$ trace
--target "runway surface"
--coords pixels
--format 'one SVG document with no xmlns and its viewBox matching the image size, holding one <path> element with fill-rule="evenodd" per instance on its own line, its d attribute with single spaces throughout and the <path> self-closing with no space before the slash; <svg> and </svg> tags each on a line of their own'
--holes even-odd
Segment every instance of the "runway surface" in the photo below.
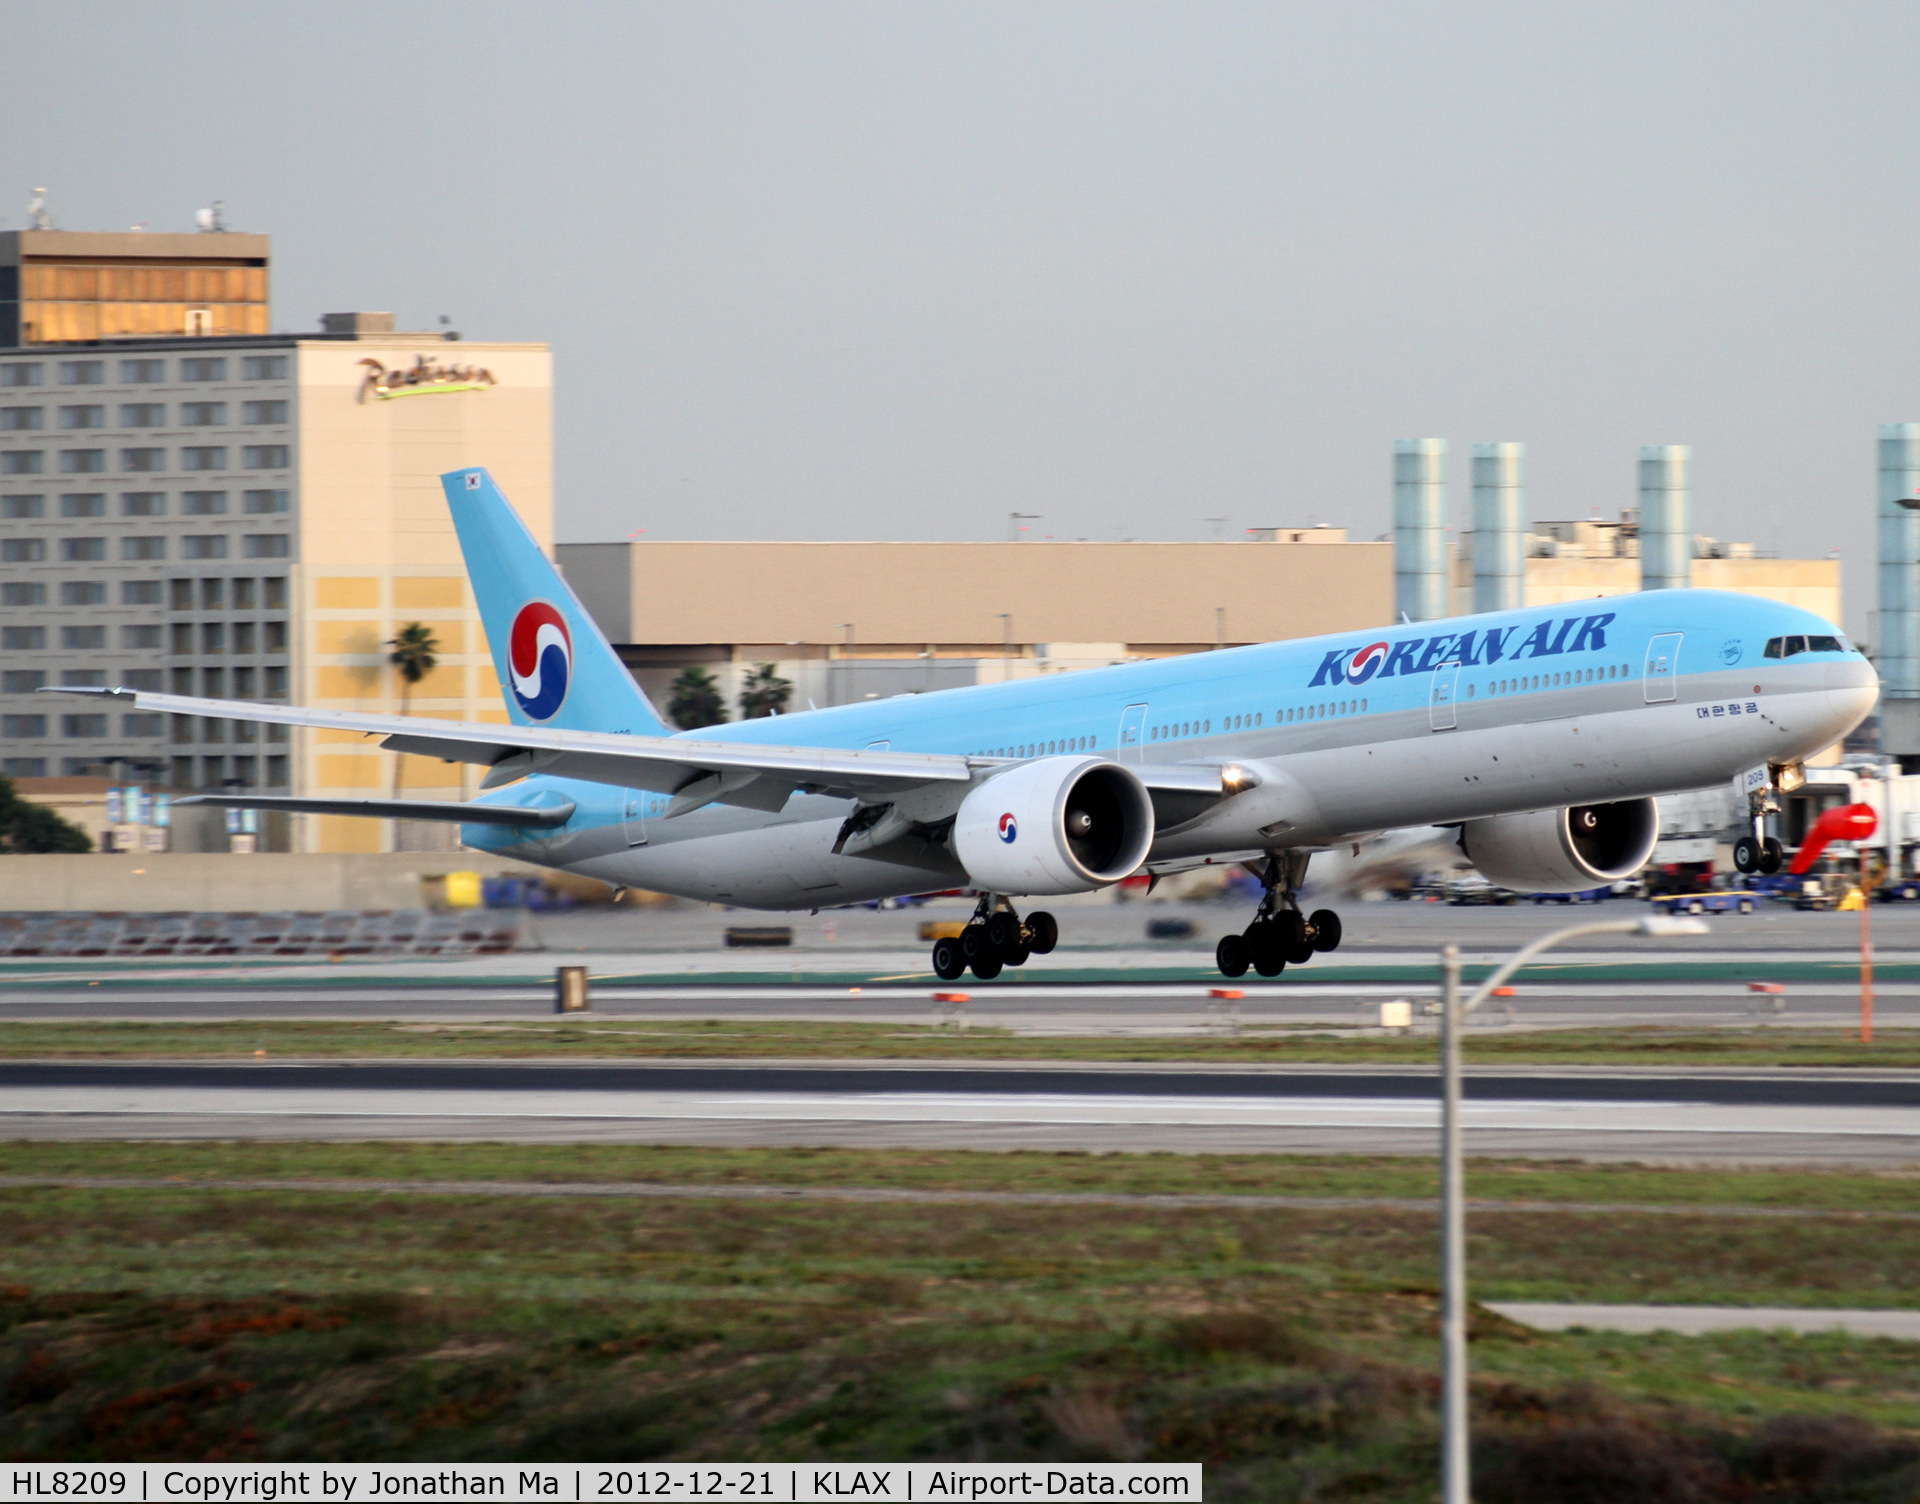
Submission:
<svg viewBox="0 0 1920 1504">
<path fill-rule="evenodd" d="M 1431 1073 L 1358 1068 L 1198 1069 L 1186 1066 L 1065 1067 L 722 1064 L 280 1063 L 15 1062 L 0 1064 L 0 1136 L 19 1138 L 435 1139 L 1228 1152 L 1432 1153 L 1439 1116 Z M 1920 1164 L 1920 1079 L 1894 1072 L 1542 1070 L 1513 1068 L 1472 1072 L 1465 1118 L 1471 1153 L 1699 1162 L 1704 1161 Z"/>
</svg>

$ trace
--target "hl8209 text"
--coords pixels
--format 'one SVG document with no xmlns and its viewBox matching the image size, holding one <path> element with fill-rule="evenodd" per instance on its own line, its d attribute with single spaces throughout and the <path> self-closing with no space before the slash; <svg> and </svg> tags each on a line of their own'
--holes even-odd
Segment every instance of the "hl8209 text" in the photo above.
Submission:
<svg viewBox="0 0 1920 1504">
<path fill-rule="evenodd" d="M 87 1469 L 66 1469 L 17 1471 L 12 1474 L 13 1495 L 17 1497 L 74 1498 L 112 1497 L 124 1494 L 128 1486 L 128 1474 L 123 1470 Z"/>
</svg>

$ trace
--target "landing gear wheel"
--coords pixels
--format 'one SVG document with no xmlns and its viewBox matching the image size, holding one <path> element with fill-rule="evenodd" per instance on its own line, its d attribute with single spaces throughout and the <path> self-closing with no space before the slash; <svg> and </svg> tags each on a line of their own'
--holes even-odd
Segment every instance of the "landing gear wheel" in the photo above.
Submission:
<svg viewBox="0 0 1920 1504">
<path fill-rule="evenodd" d="M 969 963 L 976 977 L 982 980 L 990 980 L 999 975 L 1004 964 L 998 955 L 983 949 Z"/>
<path fill-rule="evenodd" d="M 1736 870 L 1744 874 L 1751 874 L 1759 870 L 1762 859 L 1762 850 L 1761 843 L 1749 834 L 1737 839 L 1733 846 L 1733 860 Z"/>
<path fill-rule="evenodd" d="M 1230 934 L 1220 939 L 1216 947 L 1216 966 L 1225 977 L 1236 978 L 1243 976 L 1251 966 L 1251 951 L 1245 936 L 1238 934 Z"/>
<path fill-rule="evenodd" d="M 1008 966 L 1017 967 L 1025 964 L 1031 954 L 1030 947 L 1022 943 L 1011 950 L 999 953 L 1001 961 Z"/>
<path fill-rule="evenodd" d="M 1058 938 L 1058 926 L 1053 915 L 1043 910 L 1028 915 L 1026 926 L 1028 938 L 1027 947 L 1034 954 L 1048 954 L 1055 948 Z"/>
<path fill-rule="evenodd" d="M 1323 909 L 1312 912 L 1308 922 L 1313 933 L 1312 946 L 1315 951 L 1324 953 L 1334 951 L 1340 943 L 1343 931 L 1341 920 L 1335 911 Z"/>
<path fill-rule="evenodd" d="M 958 941 L 951 938 L 942 938 L 934 943 L 932 950 L 932 966 L 936 975 L 943 980 L 952 981 L 963 976 L 967 968 L 967 961 L 963 955 Z"/>
<path fill-rule="evenodd" d="M 1253 968 L 1263 977 L 1274 977 L 1281 974 L 1288 961 L 1283 937 L 1276 925 L 1269 921 L 1257 923 L 1249 928 L 1244 937 Z"/>
<path fill-rule="evenodd" d="M 1020 937 L 1020 925 L 1016 915 L 1002 909 L 988 916 L 984 925 L 985 945 L 993 952 L 1004 957 L 1018 946 Z"/>
<path fill-rule="evenodd" d="M 990 953 L 990 948 L 986 942 L 984 925 L 977 923 L 969 923 L 962 931 L 958 941 L 960 952 L 966 962 L 970 963 L 979 955 Z"/>
<path fill-rule="evenodd" d="M 1783 848 L 1777 838 L 1767 837 L 1763 844 L 1758 871 L 1764 875 L 1773 875 L 1780 871 L 1785 861 Z"/>
<path fill-rule="evenodd" d="M 1279 939 L 1281 953 L 1285 961 L 1294 964 L 1302 964 L 1310 959 L 1314 953 L 1314 945 L 1307 935 L 1306 919 L 1296 910 L 1284 910 L 1273 918 L 1274 932 Z"/>
</svg>

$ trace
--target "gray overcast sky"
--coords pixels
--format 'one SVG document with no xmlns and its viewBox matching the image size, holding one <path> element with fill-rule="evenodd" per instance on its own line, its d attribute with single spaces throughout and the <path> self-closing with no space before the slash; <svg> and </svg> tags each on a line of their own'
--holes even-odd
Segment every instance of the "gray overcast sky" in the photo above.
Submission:
<svg viewBox="0 0 1920 1504">
<path fill-rule="evenodd" d="M 1325 521 L 1373 537 L 1389 526 L 1389 444 L 1396 435 L 1448 437 L 1455 521 L 1466 519 L 1469 444 L 1524 439 L 1535 518 L 1632 505 L 1636 445 L 1692 443 L 1698 527 L 1802 556 L 1843 550 L 1851 626 L 1872 606 L 1873 425 L 1920 415 L 1916 57 L 1920 9 L 1911 3 L 1154 5 L 24 4 L 0 6 L 0 48 L 10 60 L 0 227 L 22 225 L 27 188 L 45 183 L 63 228 L 190 228 L 192 210 L 219 196 L 235 226 L 275 235 L 277 323 L 303 330 L 325 309 L 390 308 L 416 328 L 447 312 L 470 336 L 550 340 L 556 349 L 559 536 L 999 538 L 1016 509 L 1054 536 L 1192 538 L 1255 524 Z"/>
</svg>

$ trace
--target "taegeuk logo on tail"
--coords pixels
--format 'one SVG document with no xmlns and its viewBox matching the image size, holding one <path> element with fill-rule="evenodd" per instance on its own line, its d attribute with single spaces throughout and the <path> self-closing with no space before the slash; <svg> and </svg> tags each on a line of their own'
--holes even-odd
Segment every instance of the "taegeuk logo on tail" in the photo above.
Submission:
<svg viewBox="0 0 1920 1504">
<path fill-rule="evenodd" d="M 568 692 L 573 662 L 572 640 L 563 614 L 549 602 L 535 600 L 524 605 L 515 616 L 509 634 L 508 666 L 511 692 L 523 713 L 534 721 L 549 721 L 559 710 Z"/>
</svg>

